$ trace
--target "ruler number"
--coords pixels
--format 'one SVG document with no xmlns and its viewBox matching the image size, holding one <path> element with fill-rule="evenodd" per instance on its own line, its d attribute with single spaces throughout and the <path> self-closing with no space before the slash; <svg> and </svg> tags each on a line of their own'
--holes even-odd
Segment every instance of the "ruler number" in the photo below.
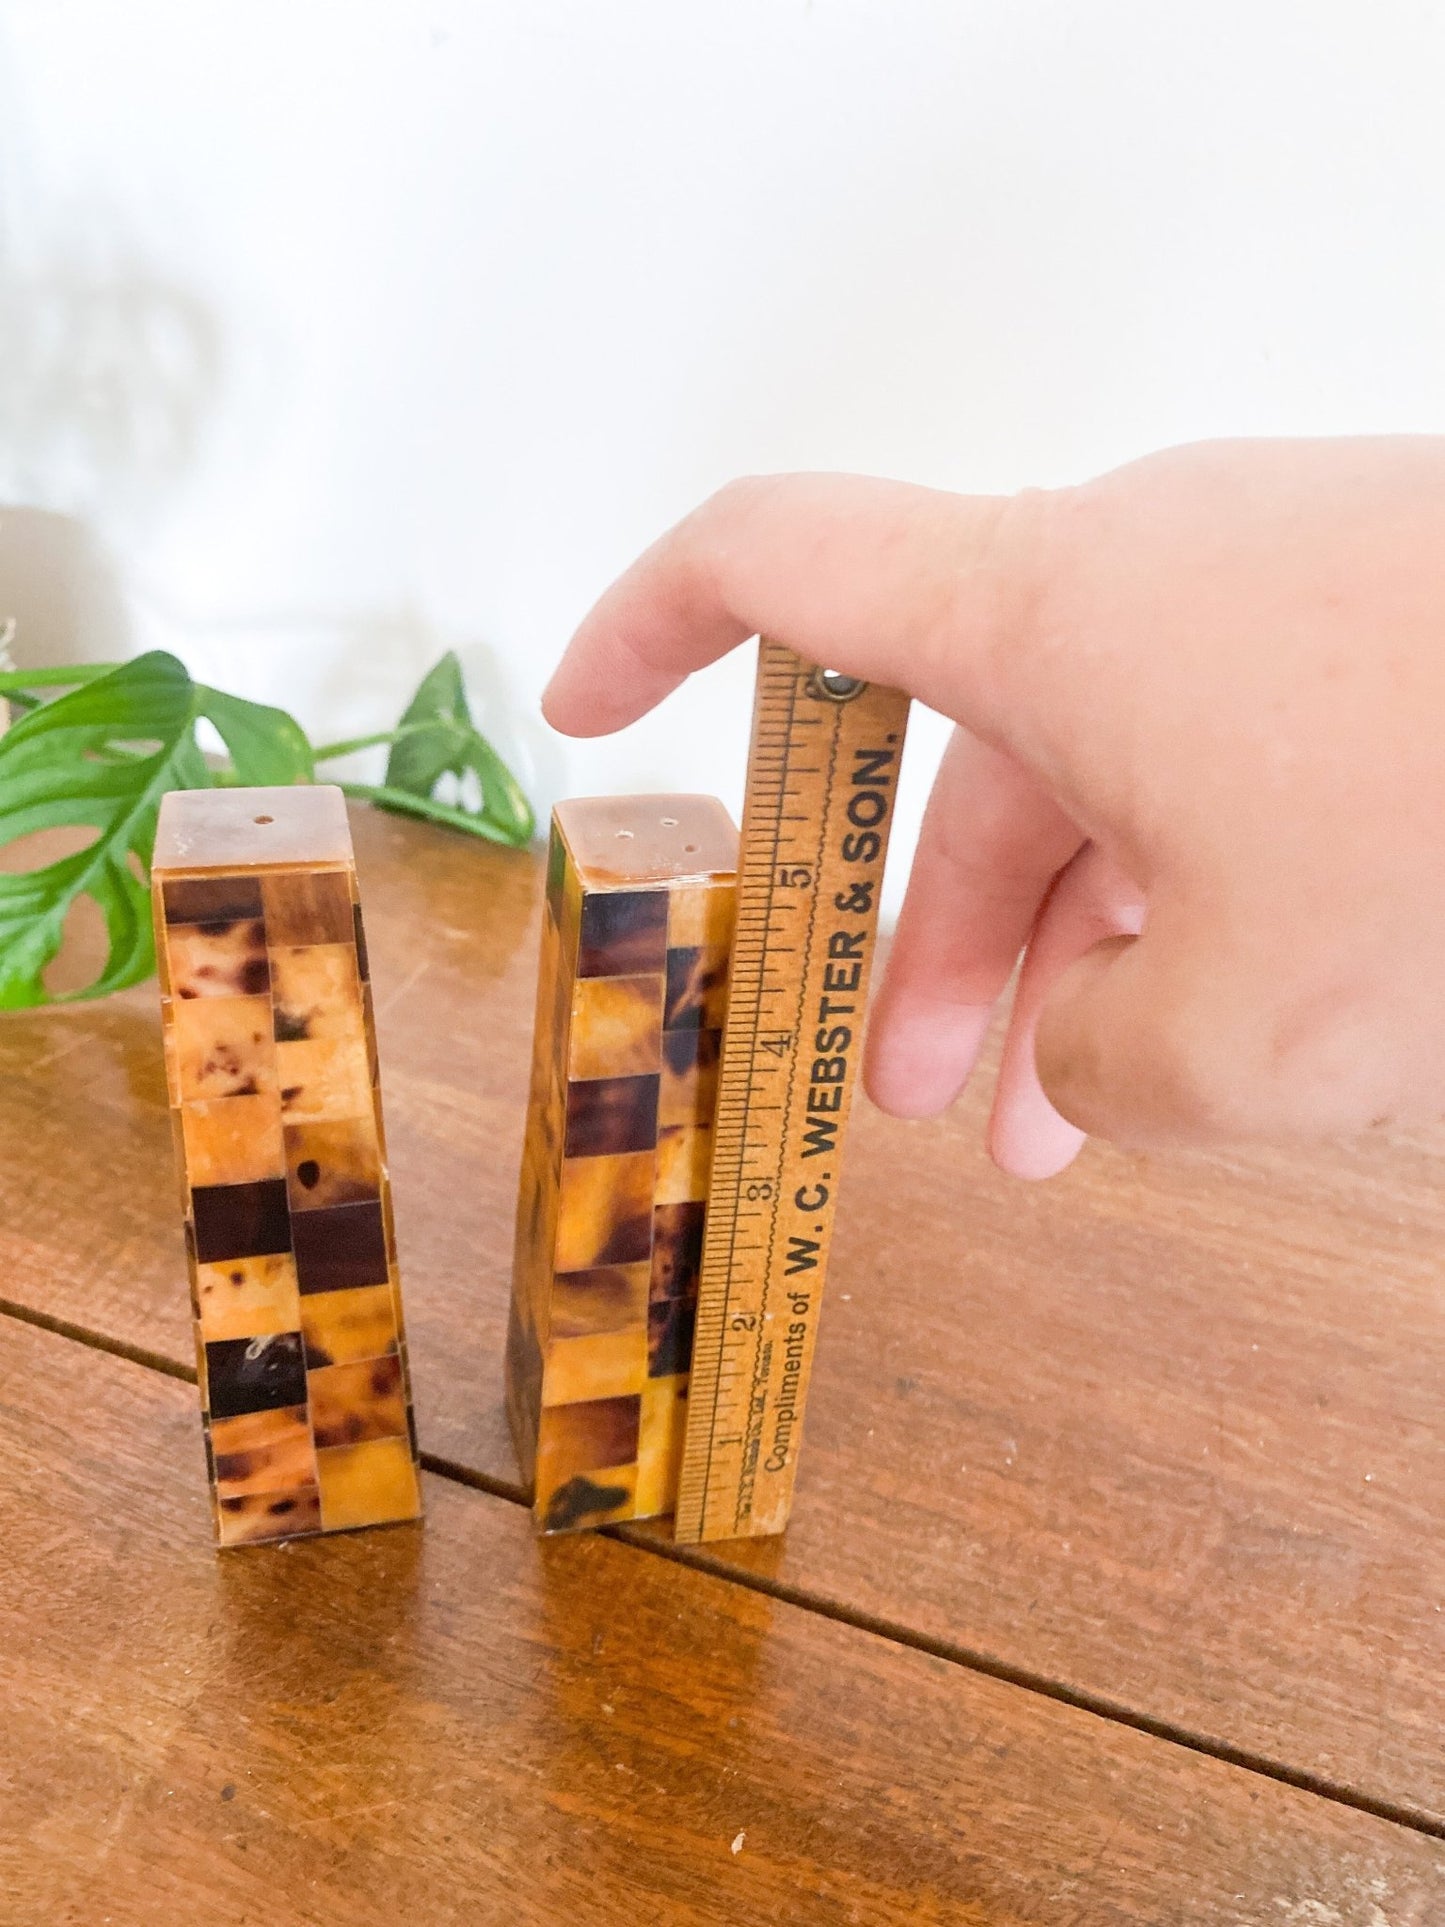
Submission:
<svg viewBox="0 0 1445 1927">
<path fill-rule="evenodd" d="M 760 1052 L 778 1058 L 785 1057 L 793 1042 L 793 1032 L 760 1033 L 756 1039 L 756 1047 Z"/>
<path fill-rule="evenodd" d="M 811 889 L 813 882 L 813 874 L 810 866 L 801 864 L 779 866 L 777 873 L 777 883 L 779 888 L 788 889 Z"/>
</svg>

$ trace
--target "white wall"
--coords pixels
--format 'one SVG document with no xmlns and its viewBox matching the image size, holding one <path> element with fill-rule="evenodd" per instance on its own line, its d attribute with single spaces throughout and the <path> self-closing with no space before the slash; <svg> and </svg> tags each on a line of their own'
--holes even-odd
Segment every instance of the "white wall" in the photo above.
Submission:
<svg viewBox="0 0 1445 1927">
<path fill-rule="evenodd" d="M 0 516 L 0 602 L 23 616 L 22 657 L 172 646 L 200 673 L 291 706 L 321 736 L 384 725 L 434 654 L 460 649 L 489 726 L 537 796 L 678 784 L 739 800 L 749 682 L 746 663 L 723 665 L 626 738 L 578 747 L 547 735 L 535 699 L 570 627 L 599 588 L 661 527 L 734 472 L 839 466 L 982 490 L 1078 477 L 1160 443 L 1213 433 L 1442 427 L 1445 410 L 1445 15 L 1427 0 L 1218 0 L 1194 9 L 1152 0 L 245 0 L 0 0 L 0 502 L 77 517 Z M 914 817 L 929 757 L 915 756 Z"/>
</svg>

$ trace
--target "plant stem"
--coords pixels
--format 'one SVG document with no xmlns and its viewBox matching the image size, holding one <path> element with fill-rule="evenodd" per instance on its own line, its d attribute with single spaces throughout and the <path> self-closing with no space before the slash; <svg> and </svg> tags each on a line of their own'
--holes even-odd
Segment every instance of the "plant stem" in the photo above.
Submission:
<svg viewBox="0 0 1445 1927">
<path fill-rule="evenodd" d="M 506 847 L 520 847 L 520 840 L 485 814 L 476 814 L 392 787 L 343 782 L 338 785 L 347 797 L 397 812 L 448 825 Z"/>
<path fill-rule="evenodd" d="M 41 688 L 77 686 L 95 680 L 110 673 L 119 666 L 113 662 L 87 665 L 0 671 L 0 695 Z"/>
<path fill-rule="evenodd" d="M 313 759 L 317 762 L 336 759 L 377 745 L 390 745 L 407 736 L 434 726 L 428 721 L 401 725 L 396 729 L 378 732 L 318 747 L 313 750 Z"/>
</svg>

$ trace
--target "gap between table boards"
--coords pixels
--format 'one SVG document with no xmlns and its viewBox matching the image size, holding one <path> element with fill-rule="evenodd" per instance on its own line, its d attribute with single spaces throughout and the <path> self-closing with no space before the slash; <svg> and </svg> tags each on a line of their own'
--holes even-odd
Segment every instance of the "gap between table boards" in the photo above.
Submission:
<svg viewBox="0 0 1445 1927">
<path fill-rule="evenodd" d="M 600 1528 L 601 1533 L 637 1551 L 667 1560 L 868 1634 L 1211 1759 L 1432 1838 L 1445 1840 L 1445 1821 L 1404 1804 L 1377 1799 L 1284 1762 L 1156 1718 L 1131 1707 L 985 1653 L 915 1631 L 904 1625 L 839 1603 L 810 1590 L 732 1567 L 705 1546 L 679 1545 L 635 1524 Z M 1 1315 L 194 1386 L 196 1369 L 154 1351 L 0 1297 Z M 424 1471 L 506 1503 L 524 1507 L 528 1502 L 523 1487 L 424 1450 L 420 1456 Z"/>
</svg>

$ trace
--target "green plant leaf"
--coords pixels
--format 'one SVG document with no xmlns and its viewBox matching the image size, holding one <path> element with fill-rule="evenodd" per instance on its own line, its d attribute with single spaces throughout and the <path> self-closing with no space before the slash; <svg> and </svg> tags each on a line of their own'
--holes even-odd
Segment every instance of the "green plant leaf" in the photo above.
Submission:
<svg viewBox="0 0 1445 1927">
<path fill-rule="evenodd" d="M 200 684 L 196 688 L 196 713 L 211 721 L 222 738 L 232 761 L 234 775 L 227 779 L 241 786 L 261 787 L 314 782 L 315 776 L 313 753 L 307 737 L 293 717 L 286 710 L 245 700 Z"/>
<path fill-rule="evenodd" d="M 439 823 L 507 847 L 519 847 L 527 840 L 508 830 L 499 829 L 486 815 L 443 803 L 431 797 L 389 787 L 346 782 L 338 785 L 347 797 L 395 812 Z"/>
<path fill-rule="evenodd" d="M 96 997 L 145 979 L 155 964 L 147 878 L 160 799 L 168 789 L 206 787 L 212 780 L 194 739 L 197 691 L 181 662 L 159 650 L 139 657 L 22 716 L 0 741 L 0 844 L 41 829 L 84 826 L 98 833 L 86 848 L 30 872 L 0 875 L 0 1008 L 25 1008 L 53 1001 L 43 982 L 43 972 L 60 948 L 67 915 L 80 896 L 90 894 L 102 912 L 108 935 L 108 957 L 97 979 L 72 997 Z"/>
<path fill-rule="evenodd" d="M 403 716 L 390 752 L 383 787 L 363 791 L 383 806 L 464 828 L 506 845 L 523 845 L 534 835 L 535 818 L 529 802 L 510 770 L 475 726 L 468 707 L 460 664 L 454 652 L 448 652 L 423 679 Z M 469 773 L 476 778 L 482 799 L 479 811 L 436 801 L 435 788 L 447 773 L 462 781 Z"/>
</svg>

